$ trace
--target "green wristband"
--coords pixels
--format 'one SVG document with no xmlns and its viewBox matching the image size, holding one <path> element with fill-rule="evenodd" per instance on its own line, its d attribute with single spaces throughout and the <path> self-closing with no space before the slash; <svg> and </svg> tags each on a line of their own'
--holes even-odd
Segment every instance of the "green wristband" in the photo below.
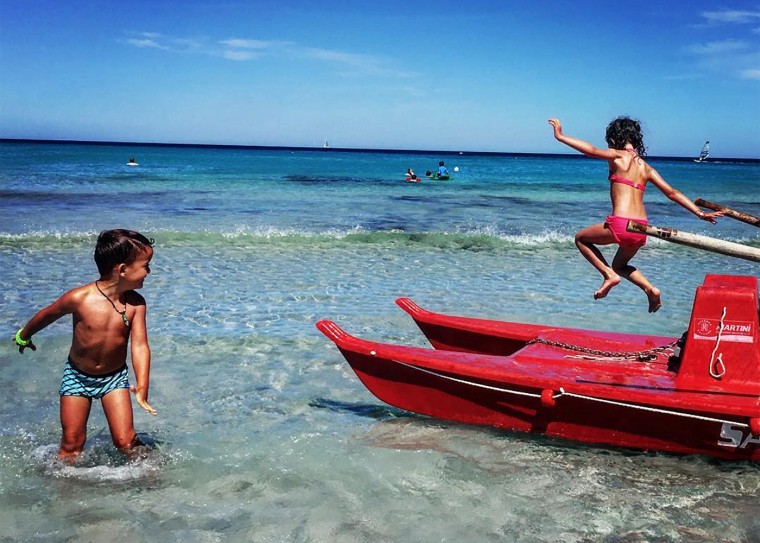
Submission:
<svg viewBox="0 0 760 543">
<path fill-rule="evenodd" d="M 31 338 L 27 340 L 23 340 L 20 336 L 23 329 L 19 329 L 15 336 L 15 341 L 17 345 L 23 347 L 27 346 L 32 342 Z"/>
</svg>

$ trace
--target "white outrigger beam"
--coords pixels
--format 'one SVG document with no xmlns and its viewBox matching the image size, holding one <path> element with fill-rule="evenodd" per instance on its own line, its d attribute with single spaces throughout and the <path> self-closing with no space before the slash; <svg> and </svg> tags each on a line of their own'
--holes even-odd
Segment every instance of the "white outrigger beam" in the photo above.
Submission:
<svg viewBox="0 0 760 543">
<path fill-rule="evenodd" d="M 742 244 L 721 240 L 714 238 L 683 232 L 673 228 L 669 228 L 646 225 L 642 225 L 633 221 L 629 221 L 627 225 L 627 231 L 641 233 L 675 243 L 747 260 L 756 262 L 760 262 L 760 249 L 747 246 Z"/>
</svg>

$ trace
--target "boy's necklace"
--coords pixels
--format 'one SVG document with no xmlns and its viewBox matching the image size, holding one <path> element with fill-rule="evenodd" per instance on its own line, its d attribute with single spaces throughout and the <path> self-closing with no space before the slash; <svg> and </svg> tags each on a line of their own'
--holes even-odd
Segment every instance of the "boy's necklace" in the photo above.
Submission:
<svg viewBox="0 0 760 543">
<path fill-rule="evenodd" d="M 97 289 L 111 304 L 114 309 L 121 317 L 125 325 L 128 326 L 130 325 L 127 315 L 126 317 L 127 305 L 125 302 L 125 307 L 123 311 L 119 311 L 115 304 L 100 288 L 96 279 L 95 284 Z"/>
</svg>

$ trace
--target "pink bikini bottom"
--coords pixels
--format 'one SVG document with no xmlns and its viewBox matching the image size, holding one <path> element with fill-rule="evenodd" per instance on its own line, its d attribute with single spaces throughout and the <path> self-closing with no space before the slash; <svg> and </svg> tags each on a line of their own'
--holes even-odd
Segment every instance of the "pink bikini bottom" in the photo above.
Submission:
<svg viewBox="0 0 760 543">
<path fill-rule="evenodd" d="M 628 232 L 626 228 L 629 220 L 632 220 L 637 223 L 644 225 L 648 225 L 648 221 L 640 219 L 630 219 L 628 218 L 611 215 L 606 218 L 604 226 L 610 230 L 619 246 L 625 248 L 638 248 L 644 246 L 647 241 L 647 235 L 639 233 Z"/>
</svg>

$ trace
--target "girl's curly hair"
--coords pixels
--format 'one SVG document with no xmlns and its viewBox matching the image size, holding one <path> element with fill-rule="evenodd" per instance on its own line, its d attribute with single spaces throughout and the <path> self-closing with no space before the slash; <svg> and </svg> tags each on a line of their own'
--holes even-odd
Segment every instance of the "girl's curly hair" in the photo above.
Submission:
<svg viewBox="0 0 760 543">
<path fill-rule="evenodd" d="M 646 148 L 643 142 L 643 135 L 641 130 L 641 126 L 639 121 L 626 116 L 621 116 L 610 122 L 606 130 L 606 141 L 610 148 L 621 150 L 624 149 L 626 144 L 630 143 L 641 157 L 646 156 Z"/>
</svg>

